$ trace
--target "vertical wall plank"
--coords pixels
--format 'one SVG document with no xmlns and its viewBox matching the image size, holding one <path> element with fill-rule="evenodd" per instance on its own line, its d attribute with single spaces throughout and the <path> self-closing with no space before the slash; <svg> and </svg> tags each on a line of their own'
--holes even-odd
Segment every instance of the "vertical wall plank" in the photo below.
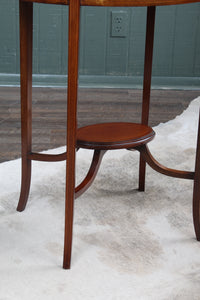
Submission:
<svg viewBox="0 0 200 300">
<path fill-rule="evenodd" d="M 35 74 L 39 74 L 39 4 L 34 4 L 33 7 L 33 73 Z"/>
<path fill-rule="evenodd" d="M 65 75 L 67 74 L 67 67 L 68 49 L 68 6 L 62 6 L 61 11 L 61 29 L 60 27 L 61 35 L 61 52 L 60 54 L 61 58 L 61 70 L 60 74 Z"/>
<path fill-rule="evenodd" d="M 145 44 L 146 19 L 146 8 L 142 8 L 138 7 L 140 8 L 131 8 L 130 33 L 129 31 L 129 48 L 128 69 L 128 75 L 132 75 L 133 74 L 136 76 L 141 76 L 143 73 L 144 58 Z"/>
<path fill-rule="evenodd" d="M 61 6 L 53 5 L 48 5 L 42 4 L 39 8 L 39 48 L 39 74 L 51 74 L 53 69 L 55 74 L 61 74 L 61 60 L 62 30 L 61 25 L 62 21 L 61 14 Z"/>
<path fill-rule="evenodd" d="M 154 51 L 153 76 L 169 76 L 172 74 L 173 64 L 173 57 L 174 43 L 176 38 L 174 29 L 176 22 L 176 14 L 177 6 L 170 6 L 166 7 L 157 7 L 155 32 Z"/>
<path fill-rule="evenodd" d="M 0 50 L 0 73 L 4 72 L 7 73 L 15 73 L 16 71 L 16 62 L 17 58 L 16 56 L 17 50 L 16 52 L 17 39 L 15 34 L 16 32 L 16 9 L 15 0 L 11 0 L 9 1 L 5 0 L 1 0 L 0 7 L 0 39 L 1 43 Z"/>
<path fill-rule="evenodd" d="M 101 8 L 103 7 L 98 8 L 98 12 L 95 7 L 86 7 L 83 9 L 82 7 L 81 22 L 81 51 L 80 72 L 82 74 L 91 74 L 96 75 L 101 74 L 99 75 L 105 74 L 105 62 L 106 52 L 107 32 L 106 28 L 107 28 L 106 8 Z"/>
<path fill-rule="evenodd" d="M 177 8 L 175 31 L 174 48 L 174 64 L 171 76 L 193 76 L 194 74 L 193 63 L 195 55 L 196 35 L 196 31 L 198 24 L 198 20 L 200 13 L 200 4 L 199 3 L 195 4 L 187 5 L 182 5 Z"/>
<path fill-rule="evenodd" d="M 200 35 L 200 12 L 199 12 L 197 20 L 196 36 L 194 48 L 195 48 L 194 60 L 193 65 L 194 67 L 193 76 L 198 76 L 196 77 L 200 76 L 200 54 L 199 56 L 200 50 L 200 37 L 199 39 Z M 200 11 L 200 8 L 199 9 Z"/>
<path fill-rule="evenodd" d="M 116 8 L 108 8 L 107 11 L 107 18 L 108 22 L 107 33 L 107 42 L 106 63 L 106 75 L 127 75 L 128 69 L 128 58 L 129 46 L 128 48 L 129 42 L 129 32 L 130 26 L 128 26 L 127 36 L 123 37 L 115 37 L 111 36 L 111 14 L 114 10 L 114 12 L 118 12 L 122 11 L 127 13 L 128 17 L 128 22 L 130 25 L 130 17 L 131 13 L 130 13 L 132 9 L 128 8 L 118 8 L 114 7 Z"/>
<path fill-rule="evenodd" d="M 15 45 L 16 57 L 15 72 L 13 73 L 17 73 L 16 74 L 20 72 L 20 63 L 19 59 L 18 59 L 20 55 L 19 50 L 19 2 L 14 1 L 16 2 L 14 3 L 15 7 L 15 32 L 14 30 L 15 38 Z"/>
</svg>

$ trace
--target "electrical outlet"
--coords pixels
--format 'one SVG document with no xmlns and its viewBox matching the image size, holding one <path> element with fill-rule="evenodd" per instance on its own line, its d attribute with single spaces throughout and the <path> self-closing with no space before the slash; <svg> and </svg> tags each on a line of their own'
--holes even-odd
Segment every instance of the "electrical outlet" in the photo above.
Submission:
<svg viewBox="0 0 200 300">
<path fill-rule="evenodd" d="M 128 13 L 125 11 L 112 11 L 111 14 L 111 36 L 114 37 L 125 37 L 127 36 L 128 28 Z"/>
</svg>

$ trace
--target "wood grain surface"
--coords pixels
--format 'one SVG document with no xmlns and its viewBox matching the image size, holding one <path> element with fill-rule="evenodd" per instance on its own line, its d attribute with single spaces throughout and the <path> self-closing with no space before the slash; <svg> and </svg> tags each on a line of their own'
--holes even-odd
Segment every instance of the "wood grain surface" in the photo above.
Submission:
<svg viewBox="0 0 200 300">
<path fill-rule="evenodd" d="M 140 124 L 135 123 L 121 122 L 112 122 L 110 123 L 96 124 L 80 128 L 77 132 L 77 147 L 79 148 L 107 150 L 115 149 L 132 148 L 138 145 L 146 143 L 152 140 L 155 134 L 153 130 L 148 126 Z"/>
<path fill-rule="evenodd" d="M 127 7 L 136 6 L 152 6 L 169 5 L 173 5 L 191 3 L 195 3 L 200 1 L 198 0 L 80 0 L 80 4 L 83 6 L 114 6 L 112 7 L 116 6 L 120 7 L 121 5 L 122 7 L 129 6 Z M 68 5 L 69 4 L 69 0 L 22 0 L 20 1 L 27 2 L 45 3 L 50 4 L 64 4 Z"/>
</svg>

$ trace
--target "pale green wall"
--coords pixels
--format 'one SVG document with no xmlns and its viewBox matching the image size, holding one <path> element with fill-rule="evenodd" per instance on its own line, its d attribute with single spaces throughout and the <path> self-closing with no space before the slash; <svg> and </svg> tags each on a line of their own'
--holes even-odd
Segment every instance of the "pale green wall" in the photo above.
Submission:
<svg viewBox="0 0 200 300">
<path fill-rule="evenodd" d="M 81 15 L 81 36 L 80 59 L 80 75 L 87 75 L 81 77 L 81 82 L 89 85 L 96 84 L 103 85 L 107 84 L 128 85 L 132 82 L 136 84 L 140 83 L 143 70 L 143 66 L 146 13 L 146 8 L 113 8 L 83 7 Z M 189 86 L 200 87 L 200 3 L 186 5 L 162 7 L 157 8 L 155 41 L 153 73 L 155 83 L 161 86 L 168 85 L 180 85 L 185 84 Z M 64 6 L 35 4 L 34 9 L 34 63 L 33 68 L 35 81 L 42 84 L 62 85 L 66 82 L 67 66 L 67 20 L 68 8 Z M 14 84 L 20 78 L 14 74 L 19 74 L 19 19 L 18 0 L 0 0 L 0 74 L 0 84 Z M 111 37 L 111 11 L 126 11 L 128 15 L 128 32 L 127 37 Z M 129 77 L 119 78 L 124 75 Z"/>
</svg>

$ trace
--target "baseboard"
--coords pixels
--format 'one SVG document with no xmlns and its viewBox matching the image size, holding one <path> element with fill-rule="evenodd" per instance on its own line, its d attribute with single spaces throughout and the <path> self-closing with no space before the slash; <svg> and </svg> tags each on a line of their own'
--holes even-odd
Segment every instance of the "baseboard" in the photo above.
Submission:
<svg viewBox="0 0 200 300">
<path fill-rule="evenodd" d="M 79 87 L 86 88 L 125 88 L 142 89 L 142 76 L 99 76 L 79 75 Z M 152 89 L 175 89 L 196 90 L 200 90 L 200 77 L 152 77 Z M 67 76 L 63 75 L 33 75 L 33 86 L 46 87 L 46 86 L 53 87 L 66 87 L 67 83 Z M 0 74 L 0 86 L 19 86 L 20 82 L 20 74 Z"/>
</svg>

